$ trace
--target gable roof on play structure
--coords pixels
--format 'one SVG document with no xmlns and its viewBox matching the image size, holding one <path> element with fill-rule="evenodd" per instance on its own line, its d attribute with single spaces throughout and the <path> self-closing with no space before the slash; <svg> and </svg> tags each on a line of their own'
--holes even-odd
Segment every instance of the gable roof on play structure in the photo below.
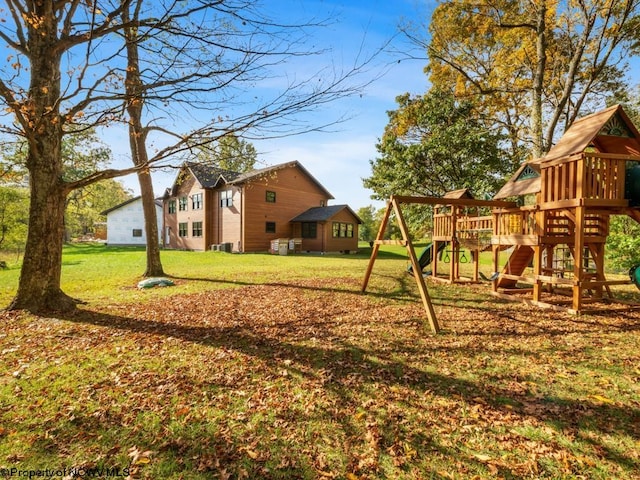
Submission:
<svg viewBox="0 0 640 480">
<path fill-rule="evenodd" d="M 464 188 L 464 189 L 455 190 L 447 192 L 442 196 L 442 198 L 453 199 L 463 199 L 461 198 L 470 199 L 475 199 L 468 188 Z"/>
<path fill-rule="evenodd" d="M 525 162 L 520 167 L 494 197 L 494 199 L 503 199 L 509 197 L 540 192 L 540 164 L 549 161 L 559 159 L 583 152 L 588 148 L 592 148 L 601 153 L 632 155 L 636 156 L 640 155 L 640 133 L 624 111 L 621 105 L 615 105 L 604 110 L 581 118 L 573 122 L 571 126 L 545 156 Z"/>
</svg>

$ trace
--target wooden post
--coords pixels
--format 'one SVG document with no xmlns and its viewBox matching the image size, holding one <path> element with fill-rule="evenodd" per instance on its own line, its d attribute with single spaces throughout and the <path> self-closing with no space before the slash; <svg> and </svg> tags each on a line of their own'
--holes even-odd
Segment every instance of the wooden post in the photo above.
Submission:
<svg viewBox="0 0 640 480">
<path fill-rule="evenodd" d="M 372 251 L 367 269 L 365 275 L 361 289 L 362 292 L 365 292 L 367 287 L 380 246 L 383 239 L 384 235 L 392 209 L 392 204 L 388 201 L 386 210 L 380 225 L 376 239 L 372 248 Z"/>
<path fill-rule="evenodd" d="M 500 245 L 493 242 L 492 239 L 492 244 L 493 270 L 492 277 L 495 273 L 500 271 L 499 259 L 500 253 Z M 492 212 L 493 222 L 492 220 L 493 233 L 493 237 L 498 238 L 501 233 L 500 222 L 502 218 L 502 215 L 498 214 L 495 209 Z M 497 293 L 497 288 L 498 280 L 496 277 L 491 283 L 492 292 Z"/>
<path fill-rule="evenodd" d="M 451 250 L 450 265 L 449 280 L 452 284 L 457 277 L 457 273 L 459 262 L 459 249 L 457 243 L 457 228 L 458 206 L 452 206 L 451 217 L 450 216 L 451 228 Z"/>
<path fill-rule="evenodd" d="M 439 247 L 441 243 L 440 241 L 432 241 L 432 265 L 431 276 L 433 277 L 437 277 L 438 268 L 439 260 Z"/>
<path fill-rule="evenodd" d="M 533 271 L 534 279 L 532 298 L 534 302 L 540 302 L 541 300 L 542 281 L 538 278 L 542 273 L 542 254 L 543 248 L 540 244 L 533 247 L 534 251 L 533 266 Z"/>
<path fill-rule="evenodd" d="M 431 329 L 434 333 L 438 333 L 440 329 L 426 285 L 415 251 L 412 244 L 407 226 L 398 203 L 392 195 L 391 203 L 396 214 L 401 232 L 406 243 L 407 251 L 411 261 L 412 269 L 423 303 Z"/>
<path fill-rule="evenodd" d="M 580 206 L 575 208 L 575 240 L 573 256 L 574 256 L 574 277 L 573 294 L 572 309 L 577 313 L 579 313 L 582 307 L 582 289 L 581 282 L 585 279 L 583 274 L 584 270 L 583 264 L 584 258 L 584 213 L 585 207 Z"/>
</svg>

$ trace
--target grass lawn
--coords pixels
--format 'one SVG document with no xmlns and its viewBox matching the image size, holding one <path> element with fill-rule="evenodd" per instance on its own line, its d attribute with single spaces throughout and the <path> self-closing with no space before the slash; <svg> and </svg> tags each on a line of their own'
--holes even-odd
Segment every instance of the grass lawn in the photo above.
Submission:
<svg viewBox="0 0 640 480">
<path fill-rule="evenodd" d="M 0 312 L 0 469 L 16 476 L 46 478 L 46 469 L 62 478 L 92 478 L 199 479 L 289 478 L 318 479 L 640 479 L 640 311 L 577 317 L 493 299 L 489 285 L 453 286 L 428 283 L 443 334 L 431 336 L 413 278 L 406 274 L 407 259 L 402 248 L 386 247 L 376 264 L 367 295 L 359 291 L 368 260 L 368 248 L 360 255 L 238 255 L 213 252 L 163 252 L 163 264 L 177 285 L 140 291 L 135 287 L 144 266 L 144 251 L 81 245 L 65 247 L 62 284 L 66 293 L 86 301 L 75 314 L 41 317 L 21 312 Z M 10 270 L 0 270 L 0 307 L 8 303 L 15 292 L 20 267 L 9 260 Z M 638 299 L 638 291 L 624 292 Z"/>
</svg>

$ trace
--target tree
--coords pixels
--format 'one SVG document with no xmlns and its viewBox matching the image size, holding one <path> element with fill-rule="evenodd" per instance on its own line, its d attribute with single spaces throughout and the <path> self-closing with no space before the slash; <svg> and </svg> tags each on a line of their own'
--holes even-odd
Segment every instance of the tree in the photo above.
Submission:
<svg viewBox="0 0 640 480">
<path fill-rule="evenodd" d="M 565 129 L 591 104 L 601 104 L 605 96 L 624 87 L 624 74 L 629 56 L 637 53 L 640 34 L 639 0 L 594 0 L 575 2 L 542 1 L 466 0 L 449 0 L 439 4 L 434 11 L 429 27 L 430 37 L 427 41 L 414 27 L 408 26 L 403 30 L 414 43 L 425 49 L 429 58 L 427 71 L 434 86 L 454 92 L 457 97 L 477 97 L 487 118 L 491 118 L 508 132 L 515 153 L 523 141 L 534 157 L 541 157 L 553 144 L 559 126 Z"/>
<path fill-rule="evenodd" d="M 61 145 L 63 168 L 63 179 L 67 182 L 72 182 L 83 178 L 100 169 L 106 168 L 112 160 L 112 153 L 109 147 L 98 138 L 94 129 L 79 128 L 77 132 L 64 137 Z M 64 217 L 65 229 L 64 240 L 69 241 L 72 236 L 79 233 L 77 226 L 82 230 L 87 226 L 87 222 L 91 226 L 97 217 L 95 209 L 92 213 L 90 203 L 96 203 L 95 194 L 101 190 L 93 185 L 71 190 L 65 198 Z M 82 221 L 81 216 L 86 217 Z"/>
<path fill-rule="evenodd" d="M 26 165 L 30 181 L 29 231 L 17 293 L 9 308 L 34 311 L 74 309 L 77 302 L 60 289 L 65 200 L 69 192 L 102 180 L 134 172 L 143 172 L 169 158 L 189 154 L 198 143 L 214 141 L 232 132 L 250 132 L 255 136 L 280 136 L 321 129 L 322 125 L 295 122 L 297 115 L 359 91 L 353 80 L 372 58 L 367 58 L 342 71 L 329 68 L 302 79 L 290 82 L 270 97 L 242 96 L 251 86 L 270 76 L 289 59 L 315 53 L 302 47 L 297 32 L 323 24 L 286 25 L 261 15 L 255 2 L 232 0 L 228 2 L 192 0 L 177 2 L 130 0 L 81 2 L 77 0 L 46 1 L 6 0 L 8 10 L 0 37 L 12 52 L 7 63 L 0 66 L 0 92 L 5 120 L 0 129 L 6 134 L 24 137 L 28 148 Z M 174 140 L 173 144 L 157 139 L 157 146 L 150 158 L 136 161 L 133 167 L 122 169 L 99 168 L 80 179 L 66 180 L 63 173 L 62 139 L 77 132 L 79 124 L 90 127 L 136 121 L 128 109 L 142 98 L 150 119 L 142 131 L 134 125 L 132 142 L 149 141 L 149 132 L 169 134 Z M 140 83 L 127 75 L 127 43 L 122 40 L 128 29 L 136 35 L 138 44 L 150 48 L 140 59 L 145 68 L 139 68 Z M 173 64 L 152 55 L 156 52 L 172 51 Z M 185 49 L 197 40 L 204 41 L 191 50 Z M 202 67 L 211 66 L 206 73 L 193 67 Z M 200 127 L 186 125 L 185 117 Z M 130 8 L 139 13 L 125 17 Z M 183 41 L 172 42 L 182 35 Z"/>
<path fill-rule="evenodd" d="M 374 240 L 376 236 L 377 232 L 375 220 L 376 210 L 373 205 L 368 205 L 370 206 L 358 208 L 357 215 L 363 222 L 359 228 L 359 240 L 368 242 Z"/>
<path fill-rule="evenodd" d="M 226 170 L 239 173 L 248 172 L 254 169 L 257 161 L 257 151 L 252 143 L 241 138 L 236 133 L 230 133 L 209 144 L 201 146 L 197 156 L 198 163 L 214 166 Z"/>
<path fill-rule="evenodd" d="M 450 190 L 470 188 L 475 195 L 489 194 L 494 192 L 506 173 L 512 166 L 506 163 L 499 146 L 501 137 L 487 130 L 480 120 L 474 118 L 472 105 L 468 102 L 459 102 L 451 94 L 433 90 L 425 95 L 412 97 L 408 94 L 397 97 L 398 110 L 388 112 L 389 120 L 381 140 L 376 146 L 380 156 L 371 162 L 372 175 L 364 180 L 364 185 L 375 192 L 374 197 L 380 200 L 386 199 L 393 195 L 416 195 L 439 196 Z"/>
<path fill-rule="evenodd" d="M 106 220 L 105 216 L 100 213 L 133 197 L 132 193 L 127 189 L 117 180 L 107 179 L 90 185 L 81 189 L 75 190 L 71 193 L 67 199 L 67 205 L 65 213 L 65 224 L 68 237 L 71 238 L 93 233 L 95 224 Z"/>
<path fill-rule="evenodd" d="M 26 188 L 15 186 L 0 186 L 0 251 L 10 251 L 19 252 L 23 250 L 27 234 L 27 224 L 28 218 L 26 213 L 28 208 L 28 193 Z"/>
<path fill-rule="evenodd" d="M 219 139 L 214 150 L 214 158 L 218 166 L 223 169 L 241 173 L 250 171 L 254 169 L 257 158 L 257 153 L 255 148 L 251 143 L 239 138 L 234 134 L 230 134 Z"/>
</svg>

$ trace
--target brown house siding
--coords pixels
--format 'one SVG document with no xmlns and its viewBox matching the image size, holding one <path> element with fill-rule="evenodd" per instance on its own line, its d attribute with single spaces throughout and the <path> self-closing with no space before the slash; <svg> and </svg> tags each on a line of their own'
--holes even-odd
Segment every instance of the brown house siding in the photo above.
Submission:
<svg viewBox="0 0 640 480">
<path fill-rule="evenodd" d="M 338 252 L 348 251 L 355 252 L 358 247 L 358 220 L 346 209 L 339 212 L 330 219 L 322 222 L 317 222 L 317 236 L 315 239 L 307 238 L 302 238 L 302 251 Z M 333 222 L 339 222 L 353 225 L 353 237 L 333 237 Z M 302 222 L 294 222 L 292 230 L 292 237 L 302 237 Z"/>
<path fill-rule="evenodd" d="M 183 182 L 179 186 L 175 195 L 169 199 L 176 201 L 176 213 L 168 213 L 169 205 L 169 201 L 164 201 L 165 223 L 165 242 L 166 238 L 167 226 L 170 230 L 169 237 L 170 241 L 168 245 L 173 248 L 193 250 L 201 250 L 205 249 L 205 240 L 206 236 L 204 231 L 205 217 L 204 191 L 197 183 L 193 177 L 185 177 Z M 193 194 L 203 193 L 203 203 L 200 209 L 193 210 L 192 206 L 192 200 Z M 203 222 L 203 236 L 199 237 L 193 237 L 193 222 Z M 187 223 L 187 236 L 179 236 L 179 227 L 180 223 Z M 186 210 L 179 210 L 180 198 L 186 197 Z"/>
<path fill-rule="evenodd" d="M 302 251 L 309 251 L 322 252 L 327 251 L 326 247 L 327 243 L 326 232 L 327 226 L 325 222 L 317 222 L 317 234 L 316 238 L 302 238 L 302 244 Z M 293 226 L 292 231 L 292 237 L 301 238 L 302 237 L 301 224 L 296 222 Z"/>
<path fill-rule="evenodd" d="M 357 250 L 358 246 L 358 229 L 359 225 L 356 219 L 350 214 L 348 210 L 343 210 L 337 214 L 329 221 L 325 224 L 326 246 L 327 244 L 326 251 L 349 251 L 353 252 Z M 353 237 L 343 237 L 333 238 L 333 222 L 340 222 L 354 225 L 353 226 Z"/>
<path fill-rule="evenodd" d="M 315 206 L 327 205 L 328 197 L 320 188 L 298 169 L 294 167 L 286 167 L 273 173 L 266 178 L 249 183 L 244 188 L 244 198 L 243 247 L 245 252 L 269 250 L 271 240 L 278 238 L 290 238 L 294 236 L 291 227 L 290 220 L 302 211 Z M 276 233 L 266 233 L 266 222 L 276 222 Z M 266 191 L 275 192 L 276 196 L 275 203 L 266 202 Z"/>
<path fill-rule="evenodd" d="M 215 208 L 217 212 L 218 235 L 216 243 L 231 243 L 234 251 L 238 251 L 241 240 L 241 235 L 240 231 L 241 223 L 242 193 L 241 189 L 228 186 L 217 191 L 217 202 Z M 222 191 L 232 191 L 232 206 L 220 206 L 220 195 Z"/>
</svg>

